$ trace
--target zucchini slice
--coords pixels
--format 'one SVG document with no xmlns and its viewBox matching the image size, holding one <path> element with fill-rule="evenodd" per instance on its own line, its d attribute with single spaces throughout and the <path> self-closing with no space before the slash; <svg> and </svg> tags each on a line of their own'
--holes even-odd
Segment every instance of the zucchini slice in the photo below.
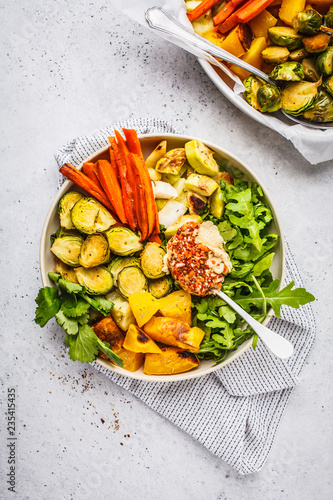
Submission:
<svg viewBox="0 0 333 500">
<path fill-rule="evenodd" d="M 109 260 L 110 256 L 110 251 L 108 241 L 106 236 L 102 233 L 96 233 L 88 235 L 81 247 L 79 258 L 80 265 L 86 268 L 96 267 L 105 263 Z"/>
<path fill-rule="evenodd" d="M 79 231 L 86 234 L 90 234 L 98 232 L 102 232 L 107 230 L 116 223 L 116 221 L 108 210 L 103 205 L 93 198 L 81 198 L 73 207 L 71 211 L 71 218 L 74 225 Z"/>
<path fill-rule="evenodd" d="M 60 224 L 62 228 L 69 230 L 75 228 L 71 218 L 71 211 L 73 207 L 80 199 L 84 198 L 83 194 L 75 191 L 71 191 L 64 194 L 61 198 L 58 205 L 58 212 L 60 220 Z"/>
<path fill-rule="evenodd" d="M 147 279 L 143 273 L 141 269 L 136 266 L 128 266 L 121 270 L 118 276 L 117 284 L 119 291 L 124 298 L 128 298 L 130 295 L 147 291 L 148 287 Z"/>
<path fill-rule="evenodd" d="M 135 319 L 130 306 L 129 301 L 122 296 L 116 289 L 106 296 L 106 299 L 113 303 L 113 307 L 111 311 L 111 316 L 119 328 L 126 332 L 131 324 L 135 323 Z"/>
<path fill-rule="evenodd" d="M 117 282 L 118 275 L 123 268 L 130 266 L 136 266 L 140 268 L 140 263 L 139 259 L 133 257 L 129 257 L 121 258 L 119 257 L 113 260 L 112 260 L 108 267 L 109 272 L 112 274 L 115 286 Z"/>
<path fill-rule="evenodd" d="M 140 256 L 140 261 L 142 270 L 145 276 L 151 279 L 155 279 L 160 278 L 166 274 L 162 271 L 163 265 L 163 260 L 166 253 L 164 249 L 157 243 L 152 242 L 148 242 Z"/>
<path fill-rule="evenodd" d="M 167 146 L 167 141 L 163 139 L 158 145 L 146 159 L 145 161 L 147 169 L 155 169 L 156 163 L 166 154 Z"/>
<path fill-rule="evenodd" d="M 64 263 L 70 266 L 75 267 L 80 265 L 79 261 L 79 257 L 82 245 L 84 241 L 82 237 L 70 235 L 66 235 L 55 239 L 50 250 L 51 250 L 54 255 Z"/>
<path fill-rule="evenodd" d="M 155 169 L 159 172 L 163 174 L 168 174 L 177 175 L 180 171 L 186 160 L 185 148 L 178 148 L 171 150 L 162 157 L 157 163 Z"/>
<path fill-rule="evenodd" d="M 109 292 L 113 286 L 113 279 L 111 274 L 106 268 L 97 266 L 89 269 L 83 267 L 79 267 L 75 269 L 76 276 L 78 281 L 80 285 L 85 287 L 90 294 L 97 295 L 103 295 Z"/>
<path fill-rule="evenodd" d="M 214 152 L 209 149 L 205 144 L 198 140 L 192 140 L 185 144 L 186 157 L 190 165 L 194 170 L 200 174 L 211 176 L 218 174 L 219 170 L 218 165 L 213 157 Z"/>
<path fill-rule="evenodd" d="M 168 276 L 164 276 L 160 278 L 153 280 L 149 280 L 148 289 L 149 293 L 155 297 L 155 298 L 159 299 L 163 297 L 168 294 L 172 290 L 172 286 L 170 282 L 170 278 Z"/>
<path fill-rule="evenodd" d="M 132 254 L 138 251 L 142 250 L 143 246 L 140 241 L 140 236 L 131 230 L 127 228 L 121 227 L 115 227 L 110 229 L 106 232 L 111 252 L 117 255 L 123 256 L 127 256 Z"/>
</svg>

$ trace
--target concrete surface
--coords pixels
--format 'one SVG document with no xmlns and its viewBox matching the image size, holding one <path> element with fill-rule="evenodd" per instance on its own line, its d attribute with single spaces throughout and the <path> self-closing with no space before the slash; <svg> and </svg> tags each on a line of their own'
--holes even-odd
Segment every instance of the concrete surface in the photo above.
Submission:
<svg viewBox="0 0 333 500">
<path fill-rule="evenodd" d="M 16 499 L 107 499 L 184 500 L 204 498 L 210 500 L 328 500 L 333 497 L 332 480 L 332 295 L 332 193 L 333 161 L 313 167 L 283 138 L 247 118 L 223 97 L 204 74 L 195 58 L 168 44 L 134 23 L 101 0 L 90 1 L 14 0 L 9 3 L 1 0 L 1 55 L 1 263 L 2 287 L 1 370 L 3 377 L 3 407 L 1 411 L 1 437 L 0 496 L 6 500 L 15 496 L 6 483 L 8 451 L 6 412 L 8 388 L 17 386 L 16 426 L 17 440 Z M 158 117 L 168 120 L 181 130 L 225 146 L 249 164 L 269 188 L 279 210 L 286 234 L 307 288 L 318 298 L 314 304 L 318 328 L 317 339 L 301 376 L 301 384 L 293 392 L 265 467 L 259 473 L 242 477 L 178 429 L 91 368 L 70 361 L 64 348 L 62 330 L 53 323 L 43 330 L 34 324 L 35 297 L 41 284 L 39 268 L 39 241 L 44 218 L 56 190 L 58 172 L 52 154 L 66 141 L 127 117 Z"/>
</svg>

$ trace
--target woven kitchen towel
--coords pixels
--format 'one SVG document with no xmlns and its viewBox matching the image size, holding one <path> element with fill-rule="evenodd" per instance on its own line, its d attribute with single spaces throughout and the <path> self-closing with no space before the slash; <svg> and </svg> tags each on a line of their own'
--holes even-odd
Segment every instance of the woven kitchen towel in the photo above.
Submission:
<svg viewBox="0 0 333 500">
<path fill-rule="evenodd" d="M 138 381 L 111 372 L 95 362 L 91 364 L 120 386 L 142 400 L 150 407 L 164 416 L 177 425 L 242 474 L 246 474 L 259 471 L 266 461 L 279 424 L 293 387 L 298 383 L 298 378 L 315 338 L 315 321 L 310 304 L 298 310 L 282 307 L 281 318 L 272 318 L 269 327 L 289 340 L 294 344 L 294 355 L 287 361 L 280 360 L 271 355 L 259 339 L 256 351 L 250 349 L 229 365 L 201 378 L 168 383 Z M 91 136 L 81 137 L 67 144 L 55 154 L 59 168 L 65 161 L 77 166 L 88 156 L 108 143 L 107 137 L 116 129 L 121 129 L 121 124 L 115 124 Z M 135 128 L 139 133 L 160 133 L 175 132 L 172 126 L 165 122 L 157 120 L 126 121 L 122 126 Z M 290 250 L 287 245 L 286 283 L 294 280 L 296 286 L 302 286 L 301 279 Z"/>
</svg>

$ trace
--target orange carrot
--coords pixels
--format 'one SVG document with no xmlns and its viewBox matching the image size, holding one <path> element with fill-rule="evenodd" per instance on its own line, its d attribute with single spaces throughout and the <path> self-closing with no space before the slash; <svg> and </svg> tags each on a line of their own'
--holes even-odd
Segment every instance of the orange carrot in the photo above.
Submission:
<svg viewBox="0 0 333 500">
<path fill-rule="evenodd" d="M 188 18 L 190 22 L 192 22 L 196 20 L 208 11 L 212 6 L 220 1 L 221 0 L 203 0 L 198 6 L 191 11 L 187 13 Z"/>
<path fill-rule="evenodd" d="M 161 244 L 161 240 L 158 234 L 154 233 L 156 234 L 154 234 L 149 237 L 149 241 L 151 242 L 155 242 L 156 243 Z"/>
<path fill-rule="evenodd" d="M 127 178 L 127 171 L 126 164 L 123 160 L 120 153 L 119 148 L 116 141 L 114 137 L 109 138 L 111 143 L 111 147 L 114 153 L 121 188 L 123 205 L 126 219 L 131 229 L 135 230 L 137 225 L 136 220 L 136 216 L 134 204 L 133 190 Z"/>
<path fill-rule="evenodd" d="M 70 164 L 66 163 L 60 168 L 60 172 L 66 177 L 79 186 L 84 189 L 109 209 L 113 212 L 113 207 L 107 197 L 103 190 L 99 187 L 97 183 L 93 181 L 82 172 L 76 169 Z"/>
<path fill-rule="evenodd" d="M 103 190 L 97 175 L 97 168 L 95 163 L 91 162 L 85 162 L 87 163 L 83 163 L 82 169 L 83 173 L 93 181 L 97 183 L 102 190 Z"/>
<path fill-rule="evenodd" d="M 230 16 L 222 23 L 219 26 L 219 31 L 223 34 L 233 28 L 238 24 L 241 23 L 243 24 L 248 22 L 258 15 L 261 12 L 270 4 L 271 4 L 273 0 L 250 0 L 241 6 Z"/>
<path fill-rule="evenodd" d="M 143 187 L 143 183 L 141 171 L 141 166 L 134 159 L 132 154 L 129 154 L 129 159 L 134 177 L 134 187 L 133 191 L 135 197 L 138 221 L 141 232 L 141 241 L 145 241 L 148 237 L 149 229 L 147 211 L 147 207 L 145 195 Z"/>
<path fill-rule="evenodd" d="M 143 158 L 140 141 L 139 140 L 136 131 L 133 129 L 124 129 L 123 127 L 122 131 L 123 130 L 128 146 L 130 152 L 137 155 L 141 156 Z"/>
<path fill-rule="evenodd" d="M 225 6 L 213 19 L 215 25 L 217 25 L 225 21 L 234 11 L 238 5 L 244 3 L 244 0 L 230 0 Z"/>
<path fill-rule="evenodd" d="M 117 176 L 117 172 L 115 163 L 115 159 L 113 159 L 114 165 L 112 163 L 112 158 L 111 160 L 111 164 L 105 160 L 99 160 L 97 163 L 97 174 L 101 184 L 107 196 L 111 202 L 114 207 L 114 211 L 118 216 L 121 222 L 125 224 L 126 220 L 122 199 L 121 191 L 118 180 Z M 111 151 L 109 156 L 112 156 Z"/>
</svg>

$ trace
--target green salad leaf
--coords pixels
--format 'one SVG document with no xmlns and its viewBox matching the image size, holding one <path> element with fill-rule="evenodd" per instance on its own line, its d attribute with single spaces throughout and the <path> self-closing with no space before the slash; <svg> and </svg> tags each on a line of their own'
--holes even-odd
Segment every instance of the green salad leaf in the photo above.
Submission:
<svg viewBox="0 0 333 500">
<path fill-rule="evenodd" d="M 49 320 L 59 311 L 61 303 L 58 292 L 57 288 L 53 287 L 46 287 L 41 289 L 40 289 L 37 297 L 35 300 L 38 306 L 35 313 L 35 322 L 43 328 Z"/>
</svg>

